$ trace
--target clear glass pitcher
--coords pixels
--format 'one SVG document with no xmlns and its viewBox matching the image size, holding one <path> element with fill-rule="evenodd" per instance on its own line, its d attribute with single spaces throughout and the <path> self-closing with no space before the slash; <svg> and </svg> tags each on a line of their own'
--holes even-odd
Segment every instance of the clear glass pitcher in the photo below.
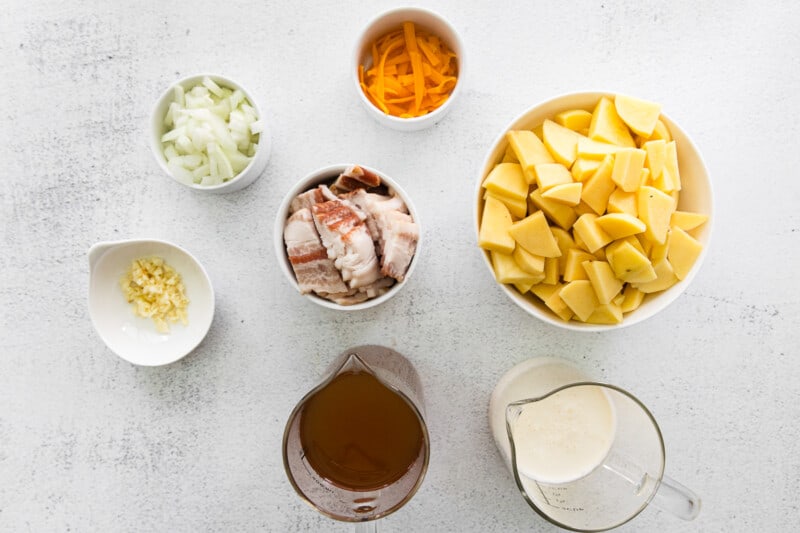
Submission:
<svg viewBox="0 0 800 533">
<path fill-rule="evenodd" d="M 494 391 L 490 403 L 490 423 L 496 443 L 524 498 L 538 514 L 559 527 L 576 531 L 604 531 L 621 525 L 638 515 L 649 503 L 682 518 L 692 520 L 700 511 L 700 498 L 689 489 L 664 475 L 665 459 L 663 438 L 653 415 L 637 398 L 619 387 L 590 381 L 578 369 L 556 358 L 541 358 L 522 362 L 502 377 Z"/>
<path fill-rule="evenodd" d="M 319 512 L 334 519 L 357 523 L 357 531 L 375 531 L 374 521 L 399 509 L 417 492 L 427 470 L 429 459 L 429 437 L 423 414 L 423 395 L 419 376 L 410 361 L 396 351 L 380 346 L 360 346 L 343 351 L 329 367 L 322 382 L 304 397 L 293 410 L 286 425 L 283 442 L 284 467 L 290 482 L 300 496 Z"/>
</svg>

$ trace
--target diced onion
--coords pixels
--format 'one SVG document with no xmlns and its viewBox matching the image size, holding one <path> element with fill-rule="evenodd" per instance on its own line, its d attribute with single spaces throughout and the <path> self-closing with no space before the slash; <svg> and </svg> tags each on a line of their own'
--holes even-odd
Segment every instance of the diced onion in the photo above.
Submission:
<svg viewBox="0 0 800 533">
<path fill-rule="evenodd" d="M 169 169 L 173 176 L 187 184 L 218 185 L 232 179 L 248 165 L 255 153 L 264 125 L 242 91 L 221 86 L 205 76 L 201 83 L 187 90 L 177 84 L 174 88 L 174 95 L 162 122 L 168 128 L 161 138 L 163 151 Z"/>
</svg>

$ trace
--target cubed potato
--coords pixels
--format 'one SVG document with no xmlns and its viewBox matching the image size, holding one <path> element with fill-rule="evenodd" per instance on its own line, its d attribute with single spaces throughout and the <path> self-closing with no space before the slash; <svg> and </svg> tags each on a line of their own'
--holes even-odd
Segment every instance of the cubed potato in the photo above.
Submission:
<svg viewBox="0 0 800 533">
<path fill-rule="evenodd" d="M 514 283 L 512 284 L 517 290 L 520 294 L 524 294 L 528 292 L 535 283 L 532 280 L 531 282 L 519 283 Z"/>
<path fill-rule="evenodd" d="M 519 221 L 512 224 L 508 231 L 514 241 L 530 253 L 546 257 L 559 257 L 561 253 L 550 229 L 543 211 L 536 211 L 536 212 Z"/>
<path fill-rule="evenodd" d="M 483 200 L 490 196 L 500 201 L 505 204 L 512 216 L 517 219 L 520 219 L 525 217 L 527 213 L 527 201 L 524 199 L 521 201 L 511 198 L 505 196 L 491 191 L 485 190 Z"/>
<path fill-rule="evenodd" d="M 595 257 L 591 254 L 583 250 L 576 248 L 571 248 L 567 253 L 564 261 L 565 265 L 564 272 L 562 276 L 563 280 L 568 282 L 580 279 L 589 279 L 583 265 L 584 262 L 589 262 L 595 260 Z"/>
<path fill-rule="evenodd" d="M 621 150 L 615 154 L 615 160 L 612 172 L 612 181 L 619 187 L 626 192 L 635 192 L 642 184 L 642 172 L 646 155 L 646 151 L 635 148 L 629 148 Z"/>
<path fill-rule="evenodd" d="M 642 146 L 646 142 L 652 140 L 664 140 L 669 143 L 672 139 L 670 132 L 664 123 L 660 118 L 656 123 L 653 133 L 648 137 L 636 136 L 637 146 Z"/>
<path fill-rule="evenodd" d="M 574 180 L 578 182 L 583 182 L 594 174 L 603 160 L 589 159 L 578 157 L 572 166 L 570 170 Z"/>
<path fill-rule="evenodd" d="M 607 203 L 607 211 L 610 213 L 624 213 L 638 218 L 637 197 L 637 192 L 632 192 L 628 193 L 617 187 L 609 196 Z"/>
<path fill-rule="evenodd" d="M 541 299 L 547 307 L 563 320 L 568 321 L 572 318 L 573 314 L 571 310 L 561 298 L 559 294 L 564 285 L 560 283 L 550 285 L 542 283 L 531 287 L 531 292 Z"/>
<path fill-rule="evenodd" d="M 488 197 L 485 201 L 482 217 L 478 243 L 481 248 L 507 254 L 512 254 L 515 246 L 515 241 L 511 236 L 509 231 L 513 222 L 508 209 L 502 202 L 492 197 Z"/>
<path fill-rule="evenodd" d="M 584 182 L 581 195 L 581 199 L 594 210 L 596 214 L 601 215 L 605 213 L 610 196 L 616 187 L 611 178 L 614 164 L 614 155 L 607 155 L 603 160 L 597 170 L 589 179 Z"/>
<path fill-rule="evenodd" d="M 634 311 L 640 306 L 644 299 L 645 294 L 631 285 L 626 285 L 623 291 L 624 298 L 620 306 L 623 313 L 628 313 Z"/>
<path fill-rule="evenodd" d="M 572 175 L 567 167 L 560 163 L 544 163 L 535 165 L 534 170 L 536 177 L 536 182 L 539 189 L 543 192 L 557 185 L 562 184 L 573 183 Z"/>
<path fill-rule="evenodd" d="M 598 306 L 587 319 L 585 323 L 594 324 L 599 324 L 612 325 L 621 323 L 623 319 L 623 313 L 619 305 L 613 303 L 599 304 Z"/>
<path fill-rule="evenodd" d="M 578 132 L 588 129 L 591 123 L 592 114 L 588 111 L 581 109 L 573 109 L 559 113 L 554 117 L 554 121 L 558 124 L 571 130 Z"/>
<path fill-rule="evenodd" d="M 642 283 L 656 279 L 657 276 L 650 261 L 645 254 L 640 251 L 630 242 L 626 240 L 617 240 L 607 246 L 606 253 L 607 260 L 617 278 L 625 282 L 636 283 Z"/>
<path fill-rule="evenodd" d="M 666 142 L 666 157 L 663 172 L 665 174 L 669 174 L 672 186 L 672 190 L 676 191 L 680 191 L 682 187 L 678 164 L 677 149 L 675 141 Z"/>
<path fill-rule="evenodd" d="M 648 294 L 665 290 L 675 284 L 678 280 L 674 272 L 673 267 L 667 259 L 663 259 L 658 262 L 653 264 L 653 268 L 656 274 L 656 279 L 648 282 L 636 283 L 632 283 L 633 286 L 643 293 Z"/>
<path fill-rule="evenodd" d="M 647 141 L 642 146 L 646 153 L 645 166 L 650 169 L 650 173 L 651 179 L 656 180 L 661 177 L 666 159 L 666 142 L 662 138 L 657 140 Z"/>
<path fill-rule="evenodd" d="M 609 243 L 614 239 L 610 236 L 596 223 L 598 216 L 590 212 L 579 217 L 573 226 L 573 234 L 580 237 L 581 241 L 585 243 L 589 252 L 593 252 Z"/>
<path fill-rule="evenodd" d="M 636 147 L 635 143 L 628 127 L 619 116 L 615 108 L 613 101 L 606 97 L 602 97 L 592 113 L 592 119 L 589 130 L 589 138 L 608 143 L 625 147 Z"/>
<path fill-rule="evenodd" d="M 520 246 L 516 246 L 512 256 L 521 269 L 535 276 L 544 276 L 544 257 L 529 252 Z"/>
<path fill-rule="evenodd" d="M 578 140 L 583 136 L 572 130 L 560 125 L 553 121 L 546 119 L 543 124 L 543 142 L 555 160 L 569 168 L 575 161 L 577 154 L 577 146 Z"/>
<path fill-rule="evenodd" d="M 533 183 L 535 180 L 534 165 L 542 163 L 553 163 L 554 161 L 552 157 L 540 138 L 535 135 L 533 131 L 527 130 L 513 130 L 506 133 L 506 137 L 514 152 L 523 170 L 524 175 L 528 183 Z"/>
<path fill-rule="evenodd" d="M 517 200 L 524 201 L 528 193 L 529 186 L 523 174 L 522 167 L 517 163 L 500 163 L 495 165 L 486 178 L 483 183 L 483 187 L 487 190 Z"/>
<path fill-rule="evenodd" d="M 568 206 L 576 206 L 581 202 L 582 183 L 578 182 L 573 182 L 553 186 L 542 193 L 543 198 L 560 202 Z"/>
<path fill-rule="evenodd" d="M 646 224 L 645 236 L 657 243 L 664 243 L 669 229 L 670 218 L 675 209 L 676 204 L 673 197 L 653 187 L 643 186 L 637 192 L 637 202 L 638 218 Z"/>
<path fill-rule="evenodd" d="M 543 278 L 543 274 L 541 277 L 533 275 L 521 269 L 511 255 L 493 251 L 491 253 L 492 265 L 496 278 L 498 282 L 512 284 L 519 283 L 523 284 L 528 283 L 532 285 L 539 282 Z"/>
<path fill-rule="evenodd" d="M 579 320 L 585 322 L 594 311 L 600 304 L 589 280 L 575 280 L 566 284 L 558 293 L 561 298 Z"/>
<path fill-rule="evenodd" d="M 626 213 L 609 213 L 596 219 L 597 225 L 607 233 L 614 240 L 637 234 L 645 231 L 646 225 L 636 217 Z"/>
<path fill-rule="evenodd" d="M 510 143 L 506 147 L 501 163 L 520 163 Z"/>
<path fill-rule="evenodd" d="M 673 226 L 671 229 L 667 254 L 670 263 L 671 263 L 677 278 L 682 280 L 688 275 L 694 264 L 702 252 L 703 245 L 686 232 L 677 226 Z"/>
<path fill-rule="evenodd" d="M 544 269 L 545 277 L 541 283 L 552 285 L 558 283 L 560 275 L 559 270 L 561 261 L 556 256 L 551 258 L 545 258 L 545 271 Z"/>
<path fill-rule="evenodd" d="M 616 95 L 614 102 L 617 113 L 626 125 L 635 133 L 644 137 L 649 137 L 653 132 L 659 119 L 661 109 L 661 105 L 656 103 L 625 95 Z"/>
<path fill-rule="evenodd" d="M 626 147 L 608 143 L 606 142 L 598 141 L 585 137 L 579 139 L 577 146 L 577 157 L 592 160 L 602 160 L 608 155 L 616 154 L 617 152 Z"/>
<path fill-rule="evenodd" d="M 549 220 L 553 222 L 563 229 L 568 230 L 571 228 L 577 218 L 573 208 L 559 202 L 542 197 L 542 191 L 536 188 L 529 196 L 535 207 L 543 211 Z"/>
<path fill-rule="evenodd" d="M 708 220 L 708 216 L 703 214 L 677 210 L 672 213 L 670 223 L 671 226 L 676 226 L 686 231 L 694 229 L 702 225 Z"/>
<path fill-rule="evenodd" d="M 622 290 L 623 286 L 623 282 L 616 277 L 614 272 L 607 261 L 590 260 L 583 263 L 583 269 L 591 283 L 600 304 L 609 304 Z"/>
</svg>

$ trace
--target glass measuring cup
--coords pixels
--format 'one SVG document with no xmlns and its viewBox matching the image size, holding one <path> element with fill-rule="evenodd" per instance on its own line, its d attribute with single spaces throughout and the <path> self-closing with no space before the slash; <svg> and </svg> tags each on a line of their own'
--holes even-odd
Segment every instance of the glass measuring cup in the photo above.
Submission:
<svg viewBox="0 0 800 533">
<path fill-rule="evenodd" d="M 367 345 L 349 349 L 341 353 L 328 368 L 322 382 L 303 397 L 291 413 L 284 432 L 283 447 L 284 467 L 290 482 L 301 497 L 319 512 L 334 519 L 357 523 L 357 531 L 375 530 L 373 521 L 399 509 L 417 492 L 427 470 L 429 459 L 429 438 L 423 415 L 423 395 L 419 376 L 410 361 L 396 351 L 381 346 Z"/>
<path fill-rule="evenodd" d="M 490 401 L 490 424 L 495 441 L 524 498 L 538 514 L 559 527 L 576 531 L 603 531 L 619 526 L 635 517 L 649 504 L 687 520 L 695 518 L 700 510 L 700 498 L 686 487 L 664 475 L 665 456 L 662 434 L 652 414 L 639 400 L 619 387 L 593 382 L 572 365 L 555 358 L 538 358 L 522 362 L 513 368 L 498 382 Z"/>
</svg>

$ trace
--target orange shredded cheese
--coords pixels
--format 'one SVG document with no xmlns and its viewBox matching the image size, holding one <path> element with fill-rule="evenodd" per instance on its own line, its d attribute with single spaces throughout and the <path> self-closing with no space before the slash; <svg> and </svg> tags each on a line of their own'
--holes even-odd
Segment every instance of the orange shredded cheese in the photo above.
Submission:
<svg viewBox="0 0 800 533">
<path fill-rule="evenodd" d="M 456 55 L 436 36 L 416 27 L 413 22 L 404 22 L 402 26 L 376 39 L 369 51 L 370 65 L 359 65 L 359 82 L 364 93 L 373 104 L 387 114 L 403 118 L 417 117 L 430 113 L 442 105 L 449 97 L 456 85 L 458 78 Z"/>
</svg>

